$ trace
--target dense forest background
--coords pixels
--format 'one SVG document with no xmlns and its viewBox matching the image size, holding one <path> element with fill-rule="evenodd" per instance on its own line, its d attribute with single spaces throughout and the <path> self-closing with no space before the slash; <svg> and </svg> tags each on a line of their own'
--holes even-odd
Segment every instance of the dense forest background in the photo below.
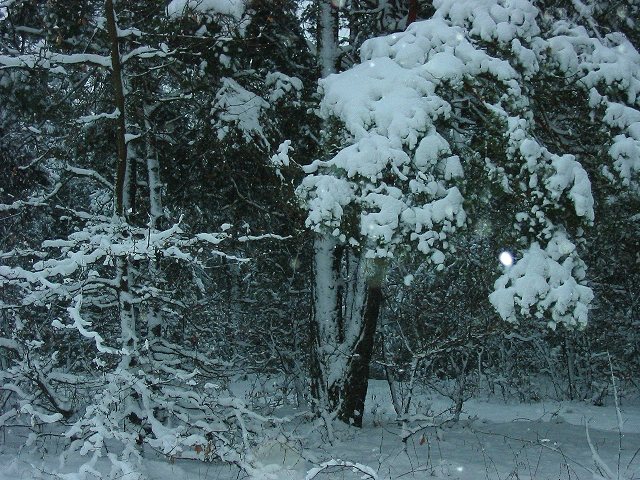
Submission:
<svg viewBox="0 0 640 480">
<path fill-rule="evenodd" d="M 452 399 L 451 418 L 457 420 L 466 400 L 479 395 L 528 402 L 545 398 L 583 400 L 598 405 L 612 401 L 613 385 L 620 400 L 637 396 L 640 385 L 640 53 L 640 1 L 494 1 L 400 0 L 294 1 L 0 0 L 0 259 L 0 429 L 21 426 L 32 430 L 31 445 L 53 435 L 66 439 L 66 452 L 87 455 L 86 470 L 107 450 L 116 472 L 135 471 L 142 444 L 169 456 L 232 462 L 250 473 L 256 469 L 249 451 L 266 437 L 282 434 L 276 408 L 294 404 L 312 420 L 319 417 L 329 439 L 335 420 L 362 425 L 368 378 L 387 380 L 398 420 L 411 416 L 415 389 L 431 389 Z M 231 386 L 240 379 L 268 385 L 250 402 L 233 397 Z M 497 261 L 503 251 L 514 257 L 513 266 Z"/>
</svg>

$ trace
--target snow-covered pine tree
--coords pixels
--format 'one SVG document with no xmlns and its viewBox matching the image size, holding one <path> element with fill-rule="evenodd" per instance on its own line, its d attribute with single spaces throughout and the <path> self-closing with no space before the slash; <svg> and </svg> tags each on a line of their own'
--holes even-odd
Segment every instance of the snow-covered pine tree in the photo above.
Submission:
<svg viewBox="0 0 640 480">
<path fill-rule="evenodd" d="M 589 171 L 593 183 L 595 223 L 586 233 L 583 258 L 589 267 L 590 285 L 594 292 L 589 325 L 584 333 L 566 335 L 574 345 L 568 351 L 575 350 L 576 381 L 580 383 L 575 394 L 600 402 L 604 384 L 609 382 L 606 376 L 608 368 L 605 352 L 609 352 L 613 359 L 614 368 L 619 368 L 621 377 L 625 376 L 623 372 L 636 369 L 638 360 L 632 355 L 637 341 L 632 333 L 635 325 L 633 310 L 629 308 L 640 293 L 639 285 L 640 265 L 637 254 L 640 249 L 639 232 L 640 224 L 637 217 L 640 201 L 635 188 L 628 188 L 623 182 L 611 181 L 610 174 L 596 166 Z M 637 20 L 640 4 L 637 0 L 617 2 L 590 0 L 586 1 L 542 2 L 539 8 L 549 17 L 558 19 L 569 18 L 573 22 L 582 26 L 591 36 L 602 39 L 615 32 L 622 33 L 637 51 L 640 45 L 640 25 Z M 574 132 L 573 144 L 583 143 L 582 155 L 588 158 L 607 157 L 610 143 L 576 141 L 578 136 L 595 138 L 598 132 L 590 128 L 588 134 L 581 130 Z M 616 99 L 625 89 L 624 85 L 620 92 L 609 96 Z"/>
<path fill-rule="evenodd" d="M 455 231 L 468 223 L 464 197 L 500 205 L 501 219 L 486 218 L 490 231 L 517 255 L 516 263 L 497 280 L 490 300 L 503 320 L 514 321 L 523 316 L 540 319 L 550 326 L 583 327 L 593 295 L 585 280 L 586 267 L 580 255 L 585 229 L 594 222 L 593 180 L 602 173 L 612 182 L 626 184 L 634 191 L 640 166 L 638 124 L 640 63 L 637 51 L 620 33 L 597 37 L 573 22 L 545 17 L 530 0 L 435 1 L 435 14 L 429 20 L 412 24 L 406 31 L 370 40 L 361 47 L 361 64 L 321 81 L 322 101 L 320 111 L 335 147 L 308 167 L 298 193 L 308 212 L 306 223 L 324 242 L 316 246 L 315 311 L 317 374 L 326 399 L 321 405 L 338 412 L 339 419 L 360 423 L 364 403 L 370 344 L 380 306 L 370 303 L 372 289 L 380 289 L 386 267 L 410 247 L 419 250 L 438 268 L 446 268 L 447 253 L 455 253 Z M 472 170 L 482 175 L 471 178 L 464 173 Z M 491 223 L 507 226 L 499 232 Z"/>
<path fill-rule="evenodd" d="M 191 147 L 203 148 L 212 131 L 219 145 L 240 139 L 269 148 L 262 122 L 270 109 L 296 99 L 300 81 L 283 74 L 252 78 L 269 97 L 270 103 L 231 78 L 236 62 L 224 53 L 240 35 L 244 23 L 243 2 L 172 2 L 168 5 L 110 1 L 82 2 L 83 16 L 69 28 L 51 11 L 63 9 L 63 2 L 17 2 L 9 6 L 2 26 L 30 33 L 23 50 L 7 47 L 0 57 L 3 76 L 19 70 L 28 76 L 44 71 L 43 88 L 59 88 L 56 107 L 63 114 L 50 120 L 50 134 L 54 148 L 24 167 L 42 166 L 52 184 L 47 191 L 2 206 L 4 210 L 24 211 L 40 205 L 64 212 L 63 226 L 44 242 L 34 237 L 33 250 L 3 253 L 2 280 L 7 325 L 2 324 L 2 389 L 8 410 L 1 413 L 2 423 L 13 419 L 38 428 L 61 421 L 69 425 L 67 454 L 90 455 L 82 471 L 93 471 L 109 442 L 112 475 L 127 474 L 140 477 L 140 453 L 146 446 L 170 457 L 220 458 L 251 470 L 253 438 L 267 418 L 254 413 L 224 390 L 226 379 L 236 367 L 230 355 L 224 362 L 210 333 L 215 327 L 190 322 L 189 309 L 208 304 L 204 257 L 238 263 L 244 259 L 218 251 L 217 245 L 230 236 L 226 233 L 186 233 L 179 219 L 183 205 L 175 207 L 163 197 L 166 183 L 175 186 L 181 171 L 170 167 Z M 58 24 L 54 39 L 38 40 L 46 28 L 29 24 L 43 18 Z M 42 8 L 42 16 L 18 15 L 23 7 Z M 230 73 L 207 79 L 207 73 L 217 67 Z M 190 133 L 196 123 L 206 121 L 201 135 Z M 246 234 L 239 242 L 257 239 Z M 53 136 L 66 129 L 70 134 Z"/>
<path fill-rule="evenodd" d="M 342 12 L 346 18 L 349 34 L 348 44 L 345 49 L 349 60 L 342 65 L 351 65 L 358 62 L 358 52 L 362 43 L 368 39 L 378 36 L 402 31 L 414 21 L 429 18 L 433 13 L 433 8 L 430 0 L 352 0 L 346 4 L 346 8 Z"/>
</svg>

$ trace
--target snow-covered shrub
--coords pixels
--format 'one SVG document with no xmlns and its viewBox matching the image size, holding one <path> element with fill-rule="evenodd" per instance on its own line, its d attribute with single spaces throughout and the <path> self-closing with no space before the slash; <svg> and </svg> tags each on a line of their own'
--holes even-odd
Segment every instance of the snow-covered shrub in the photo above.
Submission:
<svg viewBox="0 0 640 480">
<path fill-rule="evenodd" d="M 45 241 L 41 260 L 30 269 L 1 266 L 5 287 L 19 289 L 23 294 L 19 301 L 36 315 L 49 311 L 53 312 L 47 331 L 45 355 L 40 352 L 46 342 L 20 338 L 18 329 L 12 339 L 3 338 L 1 347 L 14 353 L 6 361 L 10 364 L 0 375 L 8 406 L 0 417 L 0 426 L 11 424 L 40 429 L 49 424 L 69 440 L 64 456 L 77 460 L 77 455 L 89 457 L 80 470 L 91 473 L 100 457 L 107 456 L 112 464 L 111 477 L 128 474 L 143 479 L 142 452 L 147 448 L 169 458 L 189 458 L 233 463 L 248 471 L 257 467 L 252 452 L 266 432 L 282 422 L 257 413 L 252 406 L 233 396 L 226 387 L 238 367 L 234 362 L 221 360 L 202 337 L 199 349 L 191 349 L 183 343 L 191 334 L 177 331 L 174 319 L 185 315 L 186 292 L 178 299 L 167 302 L 170 283 L 160 284 L 147 278 L 143 266 L 154 261 L 156 275 L 165 270 L 164 264 L 183 263 L 183 268 L 195 269 L 201 264 L 192 252 L 208 245 L 209 254 L 223 256 L 216 248 L 228 235 L 224 233 L 185 236 L 178 225 L 162 231 L 107 222 L 91 223 L 65 240 Z M 117 275 L 125 261 L 136 281 L 128 284 L 126 300 L 136 308 L 130 311 L 123 309 L 121 284 Z M 62 356 L 78 362 L 80 350 L 88 364 L 70 368 L 59 360 Z M 65 354 L 63 341 L 75 345 L 76 354 Z"/>
</svg>

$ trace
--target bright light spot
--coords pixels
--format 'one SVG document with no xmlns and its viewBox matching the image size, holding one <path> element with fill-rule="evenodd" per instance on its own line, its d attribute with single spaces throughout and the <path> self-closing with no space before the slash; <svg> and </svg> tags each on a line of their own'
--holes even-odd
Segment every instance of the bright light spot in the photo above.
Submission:
<svg viewBox="0 0 640 480">
<path fill-rule="evenodd" d="M 463 36 L 461 33 L 457 33 L 456 36 L 456 38 L 458 41 L 462 41 L 464 37 Z"/>
<path fill-rule="evenodd" d="M 458 472 L 462 472 L 464 469 L 465 468 L 461 466 L 457 466 L 459 467 L 456 467 L 456 469 Z"/>
<path fill-rule="evenodd" d="M 499 260 L 501 264 L 507 267 L 508 267 L 512 265 L 514 260 L 512 255 L 508 252 L 507 251 L 503 251 L 499 256 Z"/>
<path fill-rule="evenodd" d="M 375 67 L 375 62 L 371 61 L 369 63 L 369 67 L 371 67 L 371 68 Z"/>
</svg>

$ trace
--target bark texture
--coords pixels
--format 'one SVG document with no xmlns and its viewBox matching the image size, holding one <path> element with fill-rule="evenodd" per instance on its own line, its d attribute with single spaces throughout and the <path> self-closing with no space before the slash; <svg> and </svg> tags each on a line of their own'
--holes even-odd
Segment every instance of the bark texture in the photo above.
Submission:
<svg viewBox="0 0 640 480">
<path fill-rule="evenodd" d="M 338 412 L 338 418 L 345 423 L 351 423 L 361 428 L 363 419 L 365 403 L 368 387 L 369 367 L 373 351 L 376 330 L 383 297 L 381 286 L 371 285 L 367 289 L 367 296 L 365 310 L 360 338 L 350 359 L 342 393 L 342 400 Z"/>
<path fill-rule="evenodd" d="M 130 163 L 126 140 L 125 97 L 125 92 L 120 51 L 120 40 L 118 34 L 117 20 L 113 0 L 105 0 L 105 11 L 107 30 L 110 42 L 112 70 L 112 84 L 114 92 L 114 104 L 119 113 L 116 122 L 116 136 L 117 158 L 114 199 L 114 212 L 117 219 L 125 224 L 127 213 L 131 205 L 132 199 L 128 193 L 129 184 L 131 180 Z M 125 352 L 121 361 L 121 366 L 125 368 L 135 365 L 135 359 L 133 354 L 137 348 L 136 324 L 135 311 L 131 299 L 130 285 L 131 281 L 131 269 L 126 258 L 118 257 L 116 264 L 116 281 L 118 285 L 118 298 L 122 345 Z"/>
<path fill-rule="evenodd" d="M 125 194 L 127 173 L 128 155 L 126 141 L 125 104 L 125 97 L 122 73 L 119 39 L 113 0 L 105 0 L 105 9 L 107 30 L 111 46 L 112 80 L 112 84 L 114 92 L 114 103 L 116 108 L 119 112 L 116 122 L 116 135 L 117 157 L 115 192 L 115 199 L 114 206 L 116 215 L 123 216 L 126 214 L 125 202 Z"/>
<path fill-rule="evenodd" d="M 319 412 L 335 415 L 341 421 L 358 426 L 362 425 L 369 373 L 369 366 L 373 350 L 374 340 L 383 297 L 382 282 L 384 275 L 384 263 L 378 260 L 366 258 L 363 253 L 336 243 L 335 239 L 329 236 L 318 236 L 314 245 L 314 311 L 312 326 L 314 337 L 311 367 L 312 394 Z"/>
</svg>

